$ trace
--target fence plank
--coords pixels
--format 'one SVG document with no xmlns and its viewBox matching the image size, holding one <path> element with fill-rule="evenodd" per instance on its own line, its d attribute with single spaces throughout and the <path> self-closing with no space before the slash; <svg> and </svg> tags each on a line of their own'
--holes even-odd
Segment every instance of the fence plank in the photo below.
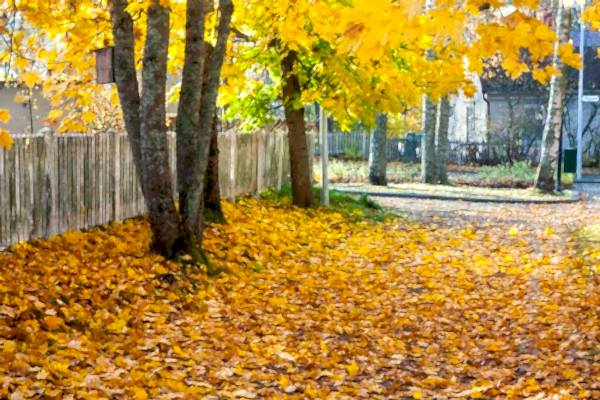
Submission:
<svg viewBox="0 0 600 400">
<path fill-rule="evenodd" d="M 140 215 L 145 212 L 145 203 L 137 180 L 136 171 L 127 136 L 112 132 L 96 135 L 67 134 L 58 136 L 47 130 L 40 134 L 15 136 L 14 146 L 10 150 L 0 149 L 0 249 L 19 241 L 39 237 L 46 237 L 69 230 L 83 229 L 106 223 L 113 220 L 122 220 Z M 254 134 L 242 134 L 232 131 L 219 134 L 219 180 L 222 196 L 233 200 L 236 196 L 247 193 L 255 194 L 267 187 L 280 186 L 289 176 L 289 157 L 287 143 L 287 135 L 282 132 L 265 130 Z M 174 134 L 170 133 L 167 139 L 169 150 L 169 161 L 172 174 L 176 179 L 176 142 Z"/>
</svg>

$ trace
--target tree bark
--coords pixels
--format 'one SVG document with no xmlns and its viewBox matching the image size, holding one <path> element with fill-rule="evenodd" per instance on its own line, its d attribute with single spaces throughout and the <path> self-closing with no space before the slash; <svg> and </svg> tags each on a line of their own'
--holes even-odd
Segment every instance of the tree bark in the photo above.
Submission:
<svg viewBox="0 0 600 400">
<path fill-rule="evenodd" d="M 281 60 L 283 87 L 283 101 L 285 114 L 286 124 L 288 128 L 288 138 L 292 187 L 292 201 L 294 205 L 301 207 L 311 207 L 314 203 L 314 197 L 312 191 L 312 183 L 306 131 L 304 116 L 304 108 L 297 103 L 301 94 L 301 89 L 298 76 L 295 71 L 298 61 L 298 54 L 294 51 L 289 51 L 285 57 Z"/>
<path fill-rule="evenodd" d="M 375 185 L 381 185 L 383 186 L 387 184 L 386 171 L 386 166 L 387 162 L 386 151 L 387 121 L 387 114 L 383 113 L 379 113 L 376 118 L 376 127 L 371 135 L 369 157 L 369 183 Z"/>
<path fill-rule="evenodd" d="M 182 166 L 183 170 L 178 172 L 189 174 L 191 185 L 185 196 L 186 200 L 180 209 L 184 230 L 196 245 L 201 246 L 203 226 L 203 205 L 205 176 L 207 168 L 212 128 L 216 110 L 216 102 L 221 70 L 225 55 L 230 28 L 230 23 L 233 12 L 233 4 L 231 0 L 219 0 L 219 7 L 220 15 L 217 30 L 217 40 L 214 51 L 208 63 L 205 84 L 202 93 L 200 103 L 199 129 L 198 140 L 194 149 L 195 155 L 193 163 L 188 166 Z"/>
<path fill-rule="evenodd" d="M 567 68 L 560 59 L 559 54 L 559 48 L 560 44 L 568 42 L 570 34 L 571 12 L 569 7 L 565 7 L 561 0 L 557 6 L 556 27 L 557 35 L 558 39 L 554 46 L 553 61 L 553 66 L 561 72 L 560 76 L 552 76 L 550 83 L 550 87 L 549 100 L 546 119 L 542 137 L 542 145 L 540 159 L 536 175 L 535 184 L 536 188 L 546 191 L 551 191 L 555 189 L 557 171 L 557 159 L 564 107 L 567 82 Z"/>
<path fill-rule="evenodd" d="M 447 159 L 448 136 L 450 113 L 450 104 L 448 96 L 444 96 L 440 101 L 438 108 L 438 123 L 436 131 L 437 140 L 436 155 L 435 159 L 436 161 L 436 179 L 438 183 L 447 184 L 448 182 L 446 159 Z"/>
<path fill-rule="evenodd" d="M 181 210 L 186 210 L 188 206 L 188 194 L 193 191 L 195 180 L 190 172 L 197 156 L 196 151 L 198 146 L 200 127 L 200 110 L 206 55 L 204 37 L 204 21 L 205 17 L 204 0 L 188 0 L 186 8 L 186 25 L 185 58 L 182 74 L 182 81 L 176 121 L 177 149 L 176 147 L 177 158 L 179 205 Z M 187 214 L 182 213 L 182 224 L 186 239 L 189 243 L 184 244 L 188 248 L 194 245 L 197 233 L 194 226 L 185 219 Z"/>
<path fill-rule="evenodd" d="M 169 36 L 169 12 L 165 7 L 161 6 L 158 0 L 154 0 L 147 10 L 147 33 L 144 51 L 142 75 L 142 90 L 140 111 L 141 127 L 141 155 L 144 168 L 142 174 L 146 189 L 146 204 L 153 233 L 152 249 L 156 252 L 170 258 L 178 251 L 178 243 L 181 239 L 181 232 L 179 222 L 179 216 L 175 205 L 171 174 L 170 170 L 166 132 L 166 71 Z"/>
<path fill-rule="evenodd" d="M 436 183 L 435 141 L 436 119 L 437 114 L 435 105 L 431 100 L 424 96 L 423 103 L 423 137 L 421 149 L 421 181 L 424 183 Z"/>
<path fill-rule="evenodd" d="M 423 112 L 422 121 L 423 133 L 421 151 L 421 181 L 424 183 L 436 183 L 436 177 L 435 146 L 436 122 L 437 114 L 436 106 L 426 94 L 423 98 Z M 425 0 L 425 12 L 430 11 L 434 6 L 434 0 Z M 426 58 L 429 62 L 435 59 L 435 53 L 430 49 L 426 51 Z"/>
<path fill-rule="evenodd" d="M 210 145 L 209 150 L 207 167 L 205 176 L 203 202 L 204 200 L 204 221 L 208 222 L 225 223 L 225 218 L 221 206 L 219 179 L 219 158 L 218 135 L 217 127 L 218 119 L 217 113 L 215 111 L 211 130 Z M 206 42 L 206 59 L 204 71 L 204 76 L 203 94 L 208 90 L 207 85 L 208 66 L 214 50 L 210 43 Z"/>
<path fill-rule="evenodd" d="M 131 147 L 138 180 L 145 196 L 145 188 L 142 176 L 143 166 L 141 152 L 141 143 L 140 98 L 135 63 L 135 42 L 132 17 L 126 12 L 127 0 L 112 0 L 110 10 L 114 43 L 114 71 L 116 83 L 129 141 Z"/>
<path fill-rule="evenodd" d="M 204 221 L 207 222 L 224 223 L 226 220 L 221 207 L 221 199 L 219 181 L 219 154 L 218 139 L 217 124 L 218 118 L 215 114 L 211 131 L 211 137 L 207 168 L 205 177 L 204 200 Z"/>
<path fill-rule="evenodd" d="M 111 5 L 111 19 L 115 44 L 114 54 L 115 60 L 115 76 L 122 109 L 139 181 L 141 186 L 149 216 L 153 236 L 152 250 L 166 257 L 172 257 L 180 237 L 179 219 L 174 203 L 168 159 L 165 118 L 166 67 L 169 27 L 169 12 L 155 0 L 148 9 L 147 34 L 144 54 L 142 78 L 142 93 L 140 97 L 135 65 L 135 42 L 132 17 L 126 12 L 127 0 L 112 0 Z"/>
</svg>

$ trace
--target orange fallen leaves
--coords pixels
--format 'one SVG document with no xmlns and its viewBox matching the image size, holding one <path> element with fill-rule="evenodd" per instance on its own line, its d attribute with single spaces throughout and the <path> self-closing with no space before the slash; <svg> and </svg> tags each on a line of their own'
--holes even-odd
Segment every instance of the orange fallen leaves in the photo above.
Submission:
<svg viewBox="0 0 600 400">
<path fill-rule="evenodd" d="M 559 234 L 522 228 L 513 236 L 506 225 L 440 227 L 393 220 L 384 223 L 348 222 L 339 214 L 313 210 L 304 211 L 274 203 L 246 200 L 224 205 L 229 224 L 209 226 L 204 243 L 214 265 L 229 271 L 211 279 L 194 267 L 162 259 L 148 252 L 149 231 L 145 223 L 136 220 L 113 224 L 87 233 L 71 233 L 45 241 L 17 245 L 10 253 L 0 254 L 0 398 L 95 399 L 216 399 L 220 398 L 373 399 L 400 398 L 428 399 L 471 398 L 600 398 L 600 292 L 598 279 Z"/>
</svg>

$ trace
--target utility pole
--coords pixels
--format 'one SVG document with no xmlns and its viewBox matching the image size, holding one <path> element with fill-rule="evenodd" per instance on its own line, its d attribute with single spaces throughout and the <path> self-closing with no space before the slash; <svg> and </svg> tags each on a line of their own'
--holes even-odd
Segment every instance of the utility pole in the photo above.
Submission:
<svg viewBox="0 0 600 400">
<path fill-rule="evenodd" d="M 577 146 L 576 161 L 576 181 L 580 181 L 582 178 L 583 142 L 583 104 L 584 82 L 585 51 L 585 24 L 583 20 L 583 15 L 586 4 L 586 0 L 581 0 L 580 5 L 580 31 L 579 50 L 581 57 L 581 66 L 579 70 L 578 89 L 578 98 L 577 131 L 576 142 Z"/>
<path fill-rule="evenodd" d="M 321 198 L 322 205 L 329 206 L 329 192 L 328 169 L 328 131 L 327 116 L 323 107 L 319 104 L 319 124 L 320 146 L 321 172 L 321 181 L 322 185 Z"/>
</svg>

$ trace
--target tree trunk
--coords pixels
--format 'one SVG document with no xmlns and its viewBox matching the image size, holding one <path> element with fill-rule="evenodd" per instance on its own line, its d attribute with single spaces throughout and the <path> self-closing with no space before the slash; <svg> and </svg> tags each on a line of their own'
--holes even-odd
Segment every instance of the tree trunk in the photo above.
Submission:
<svg viewBox="0 0 600 400">
<path fill-rule="evenodd" d="M 211 131 L 211 138 L 206 175 L 205 176 L 204 201 L 204 218 L 205 222 L 211 222 L 222 223 L 226 222 L 221 206 L 221 199 L 219 181 L 219 155 L 218 140 L 217 123 L 218 119 L 215 114 Z"/>
<path fill-rule="evenodd" d="M 436 131 L 437 138 L 436 157 L 436 179 L 438 183 L 447 184 L 448 182 L 446 159 L 447 158 L 448 136 L 450 113 L 450 104 L 448 96 L 444 96 L 440 101 L 438 108 L 438 123 Z"/>
<path fill-rule="evenodd" d="M 114 42 L 114 74 L 129 141 L 131 147 L 138 180 L 145 196 L 145 189 L 142 174 L 143 168 L 141 153 L 141 124 L 139 112 L 140 106 L 140 96 L 135 64 L 135 42 L 132 17 L 126 12 L 127 0 L 112 0 L 110 10 Z"/>
<path fill-rule="evenodd" d="M 421 149 L 421 181 L 424 183 L 436 183 L 435 141 L 436 119 L 437 114 L 435 105 L 431 100 L 424 96 L 423 105 L 423 137 Z"/>
<path fill-rule="evenodd" d="M 198 140 L 194 149 L 195 156 L 191 165 L 181 165 L 182 170 L 177 172 L 189 174 L 191 185 L 185 195 L 186 200 L 180 209 L 185 232 L 192 237 L 194 242 L 197 246 L 201 245 L 203 226 L 203 208 L 205 175 L 207 169 L 212 130 L 216 109 L 216 102 L 221 70 L 226 50 L 228 37 L 230 30 L 230 23 L 233 12 L 233 4 L 231 0 L 219 0 L 219 7 L 220 15 L 217 30 L 217 41 L 212 55 L 208 61 L 206 76 L 202 90 L 200 105 Z"/>
<path fill-rule="evenodd" d="M 421 181 L 424 183 L 436 183 L 435 143 L 436 119 L 437 117 L 436 106 L 427 96 L 423 96 L 423 120 L 422 125 L 423 133 L 421 151 Z M 434 6 L 434 0 L 425 0 L 425 12 L 431 10 Z M 426 55 L 427 60 L 431 61 L 435 59 L 435 55 L 432 50 L 427 50 Z"/>
<path fill-rule="evenodd" d="M 148 9 L 147 32 L 144 55 L 142 79 L 142 94 L 140 99 L 135 66 L 133 20 L 126 11 L 127 0 L 114 0 L 111 4 L 111 19 L 115 44 L 115 76 L 122 109 L 139 181 L 141 186 L 149 216 L 153 236 L 152 249 L 158 253 L 167 257 L 172 256 L 180 238 L 179 219 L 174 203 L 168 159 L 165 119 L 166 63 L 168 46 L 169 18 L 168 11 L 155 0 Z"/>
<path fill-rule="evenodd" d="M 294 70 L 298 61 L 298 57 L 296 51 L 289 51 L 287 55 L 282 59 L 283 99 L 286 123 L 288 128 L 288 136 L 290 160 L 293 204 L 300 207 L 308 207 L 314 205 L 314 199 L 312 191 L 312 183 L 305 122 L 304 117 L 304 108 L 296 104 L 301 94 L 301 90 L 298 77 Z"/>
<path fill-rule="evenodd" d="M 200 111 L 206 54 L 204 38 L 204 21 L 205 17 L 204 0 L 188 0 L 186 7 L 186 27 L 185 54 L 180 95 L 177 113 L 176 128 L 177 139 L 176 144 L 178 178 L 177 187 L 179 195 L 179 204 L 180 210 L 187 210 L 189 206 L 188 201 L 188 194 L 193 191 L 195 180 L 190 172 L 197 156 L 196 151 L 198 145 L 200 129 Z M 182 224 L 187 243 L 184 244 L 188 248 L 194 246 L 197 234 L 195 221 L 190 221 L 186 218 L 189 214 L 182 212 Z"/>
<path fill-rule="evenodd" d="M 153 233 L 152 249 L 156 252 L 170 258 L 177 252 L 181 234 L 178 214 L 175 205 L 170 168 L 166 132 L 166 71 L 169 34 L 169 11 L 160 5 L 159 1 L 155 0 L 148 8 L 147 17 L 147 33 L 144 51 L 142 77 L 142 89 L 140 113 L 141 125 L 141 155 L 144 168 L 142 174 L 146 189 L 146 204 Z"/>
<path fill-rule="evenodd" d="M 221 206 L 219 179 L 219 158 L 218 135 L 217 127 L 218 121 L 217 113 L 215 112 L 211 129 L 210 145 L 209 150 L 207 167 L 205 176 L 203 201 L 204 203 L 204 222 L 210 222 L 222 223 L 226 222 Z M 206 59 L 204 71 L 204 78 L 203 93 L 207 92 L 208 70 L 208 66 L 213 55 L 214 49 L 210 43 L 205 42 L 206 55 Z"/>
<path fill-rule="evenodd" d="M 375 185 L 381 185 L 383 186 L 387 184 L 386 173 L 386 166 L 387 162 L 386 151 L 387 121 L 387 114 L 383 113 L 379 113 L 376 118 L 376 127 L 371 136 L 369 158 L 369 183 Z"/>
<path fill-rule="evenodd" d="M 561 1 L 557 6 L 556 29 L 558 39 L 554 46 L 553 62 L 553 66 L 562 73 L 560 76 L 552 76 L 550 83 L 550 87 L 549 100 L 546 119 L 542 139 L 542 144 L 540 160 L 537 171 L 535 182 L 535 187 L 542 190 L 551 191 L 555 188 L 557 169 L 557 155 L 561 131 L 567 81 L 567 68 L 560 59 L 559 54 L 559 48 L 560 44 L 569 42 L 571 18 L 571 12 L 569 7 L 565 7 Z"/>
</svg>

